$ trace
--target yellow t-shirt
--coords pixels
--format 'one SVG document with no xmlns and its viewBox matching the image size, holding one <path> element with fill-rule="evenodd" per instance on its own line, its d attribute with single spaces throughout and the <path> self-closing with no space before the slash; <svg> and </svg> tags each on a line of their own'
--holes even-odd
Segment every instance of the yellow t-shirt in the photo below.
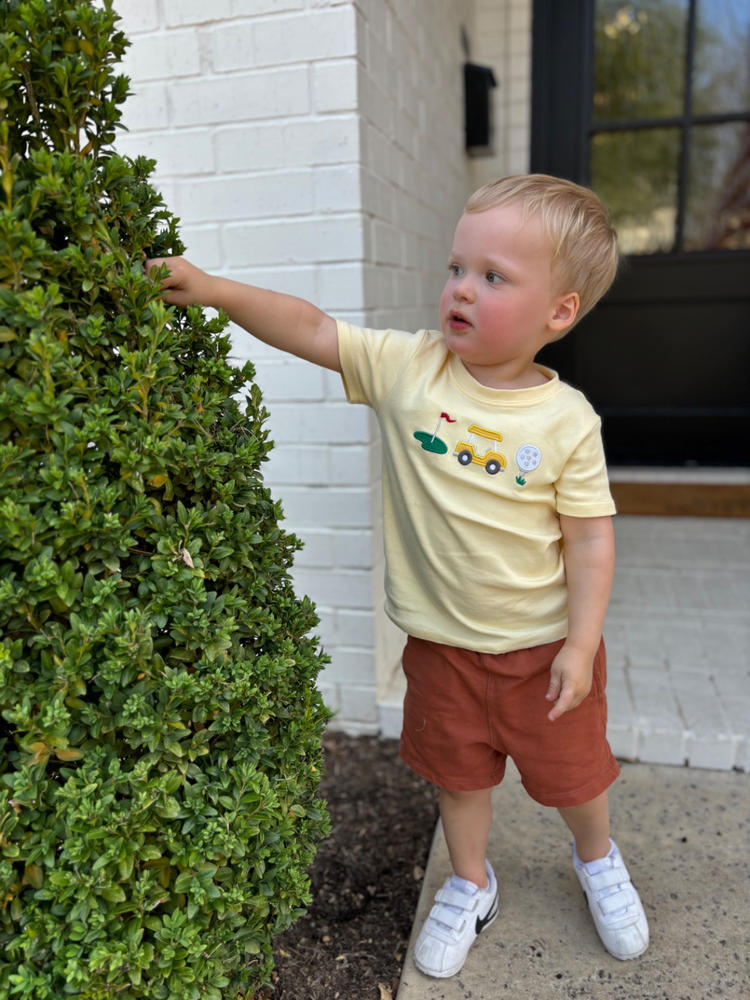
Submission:
<svg viewBox="0 0 750 1000">
<path fill-rule="evenodd" d="M 609 490 L 598 417 L 582 394 L 559 380 L 557 373 L 541 368 L 549 380 L 543 385 L 517 390 L 497 390 L 480 385 L 445 347 L 441 332 L 374 331 L 339 322 L 338 333 L 343 382 L 349 402 L 371 405 L 378 417 L 383 440 L 383 489 L 387 614 L 410 635 L 481 652 L 506 652 L 563 638 L 567 633 L 567 605 L 559 514 L 593 518 L 615 513 Z"/>
</svg>

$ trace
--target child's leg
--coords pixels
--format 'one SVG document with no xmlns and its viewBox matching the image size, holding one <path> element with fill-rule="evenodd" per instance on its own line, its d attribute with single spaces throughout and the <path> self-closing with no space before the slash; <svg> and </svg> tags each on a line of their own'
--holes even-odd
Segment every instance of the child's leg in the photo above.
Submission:
<svg viewBox="0 0 750 1000">
<path fill-rule="evenodd" d="M 442 978 L 454 975 L 462 968 L 471 947 L 479 934 L 496 919 L 499 906 L 497 883 L 492 867 L 485 859 L 491 818 L 491 787 L 475 791 L 440 791 L 440 812 L 454 874 L 447 879 L 439 891 L 415 944 L 414 956 L 417 967 L 428 975 Z"/>
<path fill-rule="evenodd" d="M 487 844 L 492 817 L 491 796 L 492 788 L 473 791 L 456 791 L 440 790 L 440 815 L 454 873 L 483 889 L 488 883 L 485 863 Z"/>
<path fill-rule="evenodd" d="M 569 828 L 575 839 L 577 854 L 581 861 L 588 862 L 605 857 L 610 849 L 610 833 L 608 795 L 606 791 L 592 800 L 578 806 L 558 808 L 559 813 Z"/>
<path fill-rule="evenodd" d="M 648 922 L 639 897 L 617 847 L 609 836 L 608 794 L 604 792 L 588 802 L 578 806 L 559 808 L 560 814 L 575 838 L 573 857 L 575 871 L 586 896 L 591 914 L 603 944 L 612 955 L 623 960 L 634 958 L 645 952 L 649 942 Z"/>
<path fill-rule="evenodd" d="M 418 968 L 427 975 L 443 978 L 459 973 L 476 938 L 496 920 L 499 908 L 497 880 L 486 855 L 491 819 L 491 789 L 503 779 L 506 753 L 493 745 L 488 725 L 488 678 L 482 654 L 409 636 L 402 661 L 407 681 L 400 755 L 412 769 L 440 788 L 440 811 L 453 871 L 438 890 L 414 945 L 414 959 Z M 473 791 L 447 791 L 464 785 L 469 777 L 480 789 Z"/>
</svg>

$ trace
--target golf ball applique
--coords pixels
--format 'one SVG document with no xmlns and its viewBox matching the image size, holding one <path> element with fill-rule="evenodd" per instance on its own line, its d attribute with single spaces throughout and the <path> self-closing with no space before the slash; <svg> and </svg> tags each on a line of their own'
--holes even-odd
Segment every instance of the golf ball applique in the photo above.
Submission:
<svg viewBox="0 0 750 1000">
<path fill-rule="evenodd" d="M 518 448 L 515 456 L 515 460 L 519 470 L 519 474 L 515 478 L 515 482 L 521 487 L 526 486 L 526 479 L 524 475 L 534 471 L 540 466 L 542 457 L 541 451 L 537 446 L 530 444 L 525 444 Z"/>
</svg>

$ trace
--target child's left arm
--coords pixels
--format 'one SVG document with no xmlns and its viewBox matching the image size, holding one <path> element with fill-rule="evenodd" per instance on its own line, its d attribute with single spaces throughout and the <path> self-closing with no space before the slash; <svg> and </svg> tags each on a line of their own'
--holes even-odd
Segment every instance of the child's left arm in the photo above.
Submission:
<svg viewBox="0 0 750 1000">
<path fill-rule="evenodd" d="M 560 519 L 563 538 L 563 549 L 568 595 L 568 637 L 552 664 L 550 683 L 546 698 L 556 703 L 547 716 L 552 721 L 574 708 L 588 695 L 592 685 L 593 661 L 600 642 L 604 620 L 609 600 L 614 570 L 614 533 L 611 517 L 578 518 L 561 514 Z"/>
</svg>

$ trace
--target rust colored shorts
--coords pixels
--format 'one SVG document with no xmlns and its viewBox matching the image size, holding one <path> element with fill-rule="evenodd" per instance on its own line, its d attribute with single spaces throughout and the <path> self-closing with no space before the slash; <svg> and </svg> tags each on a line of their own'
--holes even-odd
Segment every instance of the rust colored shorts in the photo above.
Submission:
<svg viewBox="0 0 750 1000">
<path fill-rule="evenodd" d="M 620 771 L 606 738 L 606 656 L 603 640 L 595 656 L 592 691 L 581 704 L 551 723 L 546 717 L 552 705 L 545 699 L 552 662 L 564 640 L 502 654 L 483 654 L 409 636 L 402 659 L 407 681 L 400 755 L 411 768 L 432 783 L 451 791 L 470 791 L 494 786 L 502 780 L 508 755 L 514 760 L 528 794 L 542 805 L 561 807 L 580 805 L 595 798 L 614 781 Z"/>
</svg>

